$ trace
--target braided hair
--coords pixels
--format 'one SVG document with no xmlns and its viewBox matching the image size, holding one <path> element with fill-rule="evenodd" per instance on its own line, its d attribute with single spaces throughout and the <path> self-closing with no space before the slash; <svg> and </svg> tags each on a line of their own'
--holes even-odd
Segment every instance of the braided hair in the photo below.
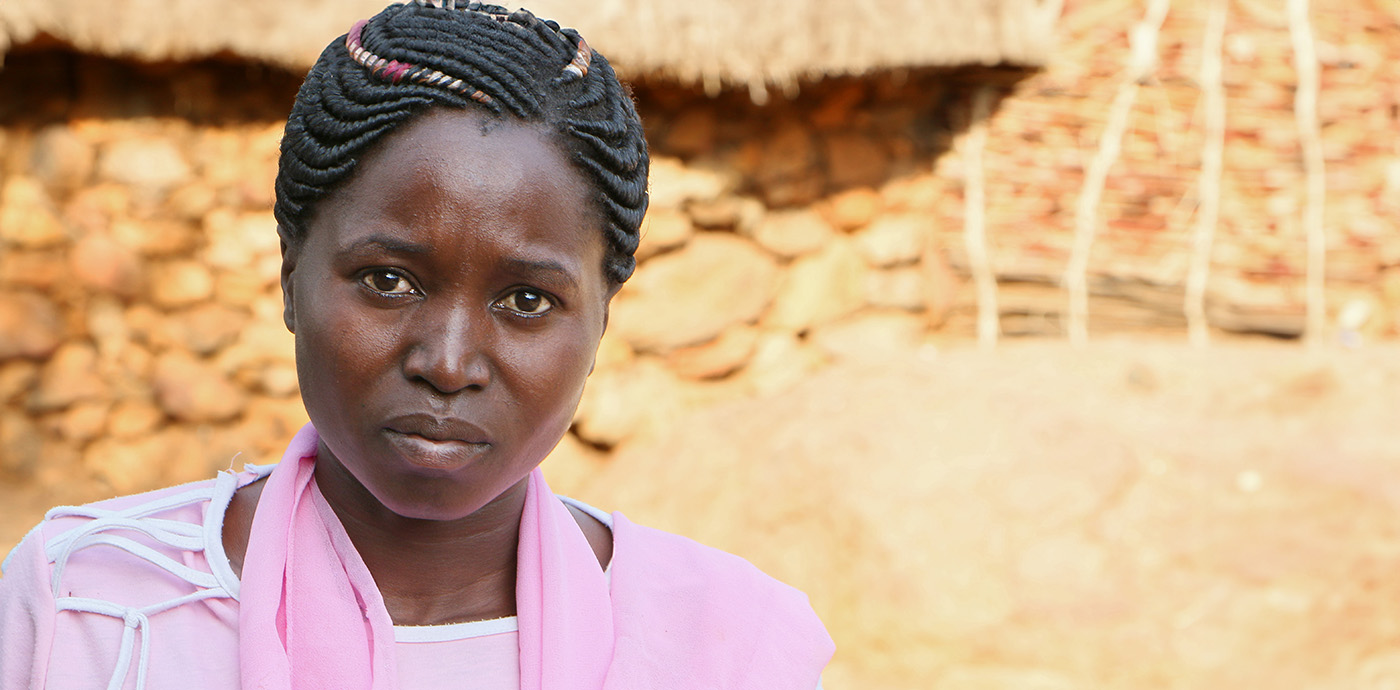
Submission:
<svg viewBox="0 0 1400 690">
<path fill-rule="evenodd" d="M 282 140 L 274 209 L 283 242 L 299 243 L 316 204 L 353 173 L 358 159 L 379 140 L 431 106 L 484 108 L 492 114 L 545 125 L 577 169 L 592 185 L 606 236 L 605 275 L 619 285 L 633 273 L 640 224 L 648 203 L 646 185 L 649 160 L 640 122 L 632 100 L 603 56 L 593 51 L 576 31 L 520 11 L 478 3 L 457 5 L 453 0 L 419 0 L 390 6 L 329 44 L 312 67 L 294 102 Z"/>
</svg>

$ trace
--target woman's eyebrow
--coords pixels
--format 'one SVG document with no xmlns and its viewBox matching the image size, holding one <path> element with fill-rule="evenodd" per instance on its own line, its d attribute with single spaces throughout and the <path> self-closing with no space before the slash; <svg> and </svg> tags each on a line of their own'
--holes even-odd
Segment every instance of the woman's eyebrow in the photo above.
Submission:
<svg viewBox="0 0 1400 690">
<path fill-rule="evenodd" d="M 572 287 L 577 287 L 579 283 L 578 279 L 570 269 L 558 261 L 547 259 L 526 259 L 517 257 L 505 259 L 503 263 L 507 269 L 513 272 L 526 273 L 534 275 L 547 274 L 553 275 L 563 279 Z"/>
<path fill-rule="evenodd" d="M 345 253 L 358 252 L 369 249 L 377 249 L 391 253 L 400 254 L 412 254 L 419 255 L 431 253 L 432 249 L 429 245 L 409 242 L 389 236 L 381 235 L 371 235 L 359 239 L 343 248 L 340 252 Z"/>
</svg>

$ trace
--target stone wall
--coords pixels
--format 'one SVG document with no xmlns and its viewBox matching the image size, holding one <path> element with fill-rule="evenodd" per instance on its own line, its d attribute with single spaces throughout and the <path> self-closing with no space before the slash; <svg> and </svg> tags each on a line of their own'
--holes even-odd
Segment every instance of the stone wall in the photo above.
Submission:
<svg viewBox="0 0 1400 690">
<path fill-rule="evenodd" d="M 135 65 L 49 52 L 12 55 L 0 79 L 5 98 L 0 191 L 0 411 L 0 467 L 6 480 L 80 498 L 200 478 L 235 461 L 270 462 L 302 420 L 289 335 L 281 323 L 278 246 L 271 209 L 280 121 L 297 84 L 295 76 L 236 64 Z M 929 240 L 941 185 L 930 164 L 953 139 L 941 115 L 957 95 L 944 74 L 922 73 L 815 84 L 790 100 L 759 109 L 742 94 L 705 95 L 662 85 L 638 84 L 638 100 L 655 142 L 652 210 L 644 228 L 640 270 L 615 301 L 611 326 L 575 428 L 559 454 L 585 460 L 676 419 L 690 406 L 788 385 L 842 352 L 915 344 L 952 309 L 957 277 Z M 561 474 L 579 465 L 560 460 Z"/>
<path fill-rule="evenodd" d="M 205 477 L 234 460 L 266 461 L 302 418 L 289 336 L 279 324 L 278 249 L 271 209 L 279 130 L 272 115 L 290 102 L 298 81 L 290 75 L 237 64 L 139 66 L 56 53 L 11 56 L 0 76 L 0 170 L 0 469 L 5 480 L 55 490 L 58 500 L 121 492 Z"/>
<path fill-rule="evenodd" d="M 998 94 L 985 155 L 992 265 L 1001 282 L 1001 323 L 1006 334 L 1060 335 L 1064 296 L 1057 283 L 1066 262 L 1075 199 L 1127 52 L 1125 33 L 1141 11 L 1131 3 L 1067 2 L 1060 51 L 1048 70 L 1034 75 L 991 70 L 893 72 L 815 83 L 756 107 L 743 92 L 705 93 L 642 81 L 635 89 L 655 154 L 651 204 L 635 277 L 618 296 L 593 379 L 554 470 L 564 483 L 613 449 L 671 425 L 697 405 L 783 389 L 833 360 L 869 357 L 971 337 L 975 315 L 962 240 L 964 160 L 961 150 L 971 91 L 990 84 Z M 281 324 L 271 186 L 281 119 L 298 84 L 296 75 L 241 63 L 137 65 L 55 52 L 11 54 L 0 76 L 0 456 L 4 481 L 81 498 L 204 477 L 233 460 L 270 462 L 302 419 L 288 335 Z M 1301 171 L 1290 102 L 1293 79 L 1286 26 L 1272 9 L 1250 2 L 1232 13 L 1225 70 L 1230 107 L 1223 217 L 1211 286 L 1213 324 L 1226 330 L 1296 336 L 1302 320 Z M 1180 308 L 1200 143 L 1195 75 L 1204 20 L 1198 2 L 1175 3 L 1164 30 L 1159 77 L 1143 89 L 1102 206 L 1103 228 L 1091 262 L 1091 334 L 1152 333 L 1184 338 Z M 1400 129 L 1400 89 L 1384 67 L 1400 57 L 1394 16 L 1355 4 L 1315 10 L 1324 64 L 1323 122 L 1328 162 L 1329 302 L 1369 338 L 1393 335 L 1400 301 L 1400 239 L 1395 230 L 1400 151 L 1386 134 Z"/>
<path fill-rule="evenodd" d="M 932 163 L 956 138 L 948 116 L 969 88 L 956 75 L 924 72 L 810 84 L 790 98 L 755 107 L 742 92 L 713 97 L 663 86 L 638 84 L 638 99 L 654 150 L 651 210 L 644 225 L 638 273 L 618 294 L 594 379 L 590 383 L 574 430 L 581 441 L 609 449 L 640 433 L 664 427 L 694 404 L 782 389 L 836 358 L 920 346 L 955 309 L 960 279 L 936 241 L 937 207 L 946 183 L 934 176 Z"/>
</svg>

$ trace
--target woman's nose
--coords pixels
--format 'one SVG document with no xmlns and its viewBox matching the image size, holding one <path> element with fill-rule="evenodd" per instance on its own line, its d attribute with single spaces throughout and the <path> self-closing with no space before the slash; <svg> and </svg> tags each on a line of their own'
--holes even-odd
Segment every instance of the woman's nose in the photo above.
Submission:
<svg viewBox="0 0 1400 690">
<path fill-rule="evenodd" d="M 484 388 L 490 381 L 490 367 L 484 346 L 487 327 L 483 319 L 475 318 L 466 308 L 447 308 L 423 313 L 424 318 L 409 328 L 412 341 L 406 353 L 403 364 L 404 375 L 411 380 L 422 380 L 440 392 L 450 394 L 465 390 Z"/>
</svg>

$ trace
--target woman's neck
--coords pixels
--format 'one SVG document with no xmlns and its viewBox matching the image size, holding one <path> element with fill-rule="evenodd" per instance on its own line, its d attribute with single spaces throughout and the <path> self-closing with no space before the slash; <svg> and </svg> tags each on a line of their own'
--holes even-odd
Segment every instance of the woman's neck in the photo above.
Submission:
<svg viewBox="0 0 1400 690">
<path fill-rule="evenodd" d="M 482 508 L 462 519 L 441 521 L 406 518 L 387 509 L 337 462 L 317 461 L 315 480 L 373 577 L 393 622 L 398 625 L 431 625 L 497 618 L 515 614 L 515 586 L 519 525 L 525 502 L 526 482 L 522 480 Z"/>
<path fill-rule="evenodd" d="M 318 467 L 318 486 L 332 506 L 372 574 L 395 624 L 417 625 L 484 620 L 513 614 L 519 519 L 524 503 L 524 483 L 511 488 L 501 498 L 481 510 L 472 523 L 411 521 L 383 510 L 392 519 L 382 523 L 377 511 L 344 507 L 356 504 L 331 498 L 342 482 L 330 477 L 323 481 Z M 241 577 L 253 522 L 266 480 L 257 480 L 237 490 L 224 514 L 222 538 L 231 569 Z M 600 568 L 606 569 L 612 557 L 613 546 L 610 528 L 569 505 L 571 513 L 594 551 Z M 364 492 L 369 500 L 373 499 L 353 478 L 347 490 Z"/>
</svg>

